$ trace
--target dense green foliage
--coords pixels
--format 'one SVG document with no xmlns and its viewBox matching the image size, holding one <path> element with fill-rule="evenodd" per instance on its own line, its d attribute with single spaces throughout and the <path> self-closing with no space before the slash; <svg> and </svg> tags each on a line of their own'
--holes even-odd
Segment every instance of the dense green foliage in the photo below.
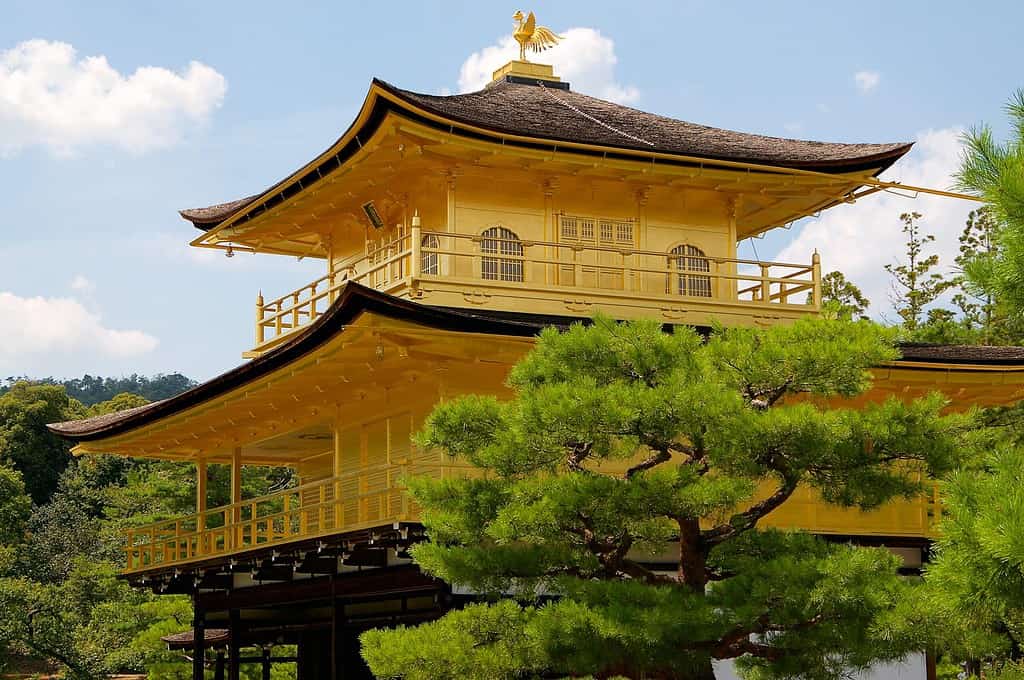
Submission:
<svg viewBox="0 0 1024 680">
<path fill-rule="evenodd" d="M 388 678 L 516 678 L 533 673 L 709 679 L 713 659 L 734 659 L 753 677 L 833 678 L 879 660 L 901 658 L 917 641 L 885 635 L 880 621 L 899 604 L 907 585 L 896 576 L 896 558 L 884 550 L 838 545 L 804 534 L 761 529 L 757 522 L 792 496 L 801 484 L 812 488 L 829 504 L 867 508 L 922 491 L 918 477 L 906 474 L 907 466 L 940 476 L 963 456 L 965 417 L 940 415 L 945 402 L 937 396 L 907 404 L 894 400 L 857 409 L 829 406 L 834 398 L 857 396 L 869 386 L 868 368 L 895 356 L 890 333 L 870 323 L 810 319 L 765 330 L 717 328 L 707 341 L 684 329 L 666 335 L 656 322 L 617 323 L 598 317 L 593 326 L 543 332 L 538 345 L 511 373 L 512 400 L 469 396 L 440 405 L 429 418 L 419 442 L 489 471 L 483 479 L 415 481 L 412 488 L 432 541 L 415 547 L 414 558 L 426 571 L 448 581 L 507 598 L 475 605 L 418 628 L 365 633 L 364 654 L 377 676 Z M 679 566 L 673 574 L 651 568 L 668 547 Z"/>
<path fill-rule="evenodd" d="M 865 319 L 870 302 L 864 295 L 858 286 L 848 280 L 842 272 L 832 271 L 822 277 L 822 301 L 826 312 L 845 319 Z"/>
<path fill-rule="evenodd" d="M 184 680 L 191 677 L 190 666 L 179 653 L 167 652 L 159 637 L 191 627 L 191 604 L 186 597 L 157 597 L 134 590 L 116 577 L 123 558 L 120 528 L 193 512 L 195 503 L 195 467 L 188 464 L 135 460 L 111 456 L 71 457 L 65 444 L 46 430 L 45 423 L 113 412 L 147 403 L 146 398 L 125 393 L 87 407 L 66 395 L 62 385 L 20 382 L 11 384 L 0 398 L 0 671 L 11 658 L 31 657 L 56 662 L 70 678 L 100 678 L 119 671 L 146 671 L 153 680 Z M 243 469 L 243 497 L 252 497 L 292 483 L 290 471 L 247 467 Z M 210 505 L 225 504 L 229 496 L 229 473 L 226 466 L 210 466 L 208 483 Z M 294 669 L 278 668 L 275 678 L 285 678 Z M 255 678 L 258 671 L 250 667 L 245 674 Z"/>
<path fill-rule="evenodd" d="M 894 629 L 917 639 L 950 661 L 961 663 L 973 673 L 994 677 L 1003 674 L 1013 677 L 1023 669 L 1017 665 L 1024 660 L 1024 484 L 1024 424 L 1021 406 L 986 410 L 983 415 L 984 430 L 979 431 L 981 448 L 988 452 L 947 477 L 943 484 L 943 517 L 940 534 L 925 570 L 925 583 L 914 599 L 903 603 L 894 621 Z"/>
<path fill-rule="evenodd" d="M 70 461 L 68 446 L 47 431 L 45 424 L 85 416 L 85 407 L 68 399 L 62 387 L 51 385 L 34 385 L 24 382 L 13 384 L 9 391 L 0 397 L 0 463 L 13 467 L 21 473 L 28 493 L 36 504 L 45 503 L 57 486 L 57 481 Z"/>
<path fill-rule="evenodd" d="M 26 382 L 62 386 L 68 397 L 89 406 L 109 401 L 122 394 L 136 395 L 147 401 L 156 401 L 176 395 L 194 386 L 195 381 L 179 373 L 159 374 L 151 377 L 135 374 L 118 378 L 92 376 L 87 374 L 80 378 L 64 379 L 47 378 L 35 379 L 24 377 L 9 377 L 0 382 L 0 395 L 8 391 L 19 382 Z"/>
</svg>

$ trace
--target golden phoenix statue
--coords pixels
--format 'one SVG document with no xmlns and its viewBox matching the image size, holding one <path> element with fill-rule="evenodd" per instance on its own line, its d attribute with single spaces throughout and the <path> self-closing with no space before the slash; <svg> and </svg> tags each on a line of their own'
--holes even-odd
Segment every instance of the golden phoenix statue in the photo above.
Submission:
<svg viewBox="0 0 1024 680">
<path fill-rule="evenodd" d="M 520 44 L 520 61 L 526 61 L 526 53 L 527 47 L 536 53 L 555 46 L 561 38 L 548 28 L 536 25 L 536 18 L 532 11 L 524 18 L 523 12 L 517 10 L 512 17 L 517 23 L 512 36 Z"/>
</svg>

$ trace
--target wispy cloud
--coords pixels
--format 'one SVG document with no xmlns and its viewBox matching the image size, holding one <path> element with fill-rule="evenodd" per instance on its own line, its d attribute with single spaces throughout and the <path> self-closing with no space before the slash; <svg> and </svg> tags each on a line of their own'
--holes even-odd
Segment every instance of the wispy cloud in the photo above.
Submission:
<svg viewBox="0 0 1024 680">
<path fill-rule="evenodd" d="M 153 351 L 158 345 L 158 339 L 140 330 L 121 330 L 107 327 L 98 314 L 90 311 L 77 300 L 69 297 L 21 297 L 10 292 L 0 292 L 0 335 L 5 339 L 0 345 L 0 370 L 21 374 L 27 367 L 39 363 L 33 360 L 41 358 L 51 361 L 61 356 L 120 358 L 137 356 Z"/>
<path fill-rule="evenodd" d="M 855 73 L 853 77 L 856 86 L 862 93 L 866 93 L 875 89 L 879 84 L 881 79 L 881 75 L 878 71 L 863 70 Z"/>
<path fill-rule="evenodd" d="M 89 279 L 83 275 L 77 273 L 73 278 L 70 284 L 72 290 L 84 293 L 91 293 L 95 291 L 95 284 Z"/>
<path fill-rule="evenodd" d="M 637 87 L 618 82 L 615 72 L 617 61 L 614 41 L 593 28 L 570 28 L 560 33 L 564 39 L 557 45 L 532 59 L 536 61 L 553 65 L 557 76 L 571 83 L 574 90 L 619 103 L 633 102 L 640 96 Z M 519 58 L 519 46 L 511 36 L 505 36 L 496 43 L 471 54 L 461 66 L 458 82 L 459 92 L 468 92 L 480 89 L 491 81 L 493 72 L 510 60 Z"/>
<path fill-rule="evenodd" d="M 162 67 L 142 66 L 128 76 L 115 70 L 103 55 L 79 58 L 73 46 L 66 43 L 30 39 L 0 53 L 0 156 L 10 156 L 27 147 L 42 147 L 57 155 L 68 155 L 85 146 L 103 144 L 138 153 L 171 145 L 179 140 L 188 125 L 204 122 L 222 102 L 226 91 L 226 79 L 212 68 L 195 60 L 178 73 Z"/>
</svg>

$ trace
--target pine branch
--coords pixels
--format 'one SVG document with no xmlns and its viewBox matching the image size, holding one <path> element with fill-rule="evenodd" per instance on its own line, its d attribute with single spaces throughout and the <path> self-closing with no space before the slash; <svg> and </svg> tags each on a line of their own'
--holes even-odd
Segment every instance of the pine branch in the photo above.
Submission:
<svg viewBox="0 0 1024 680">
<path fill-rule="evenodd" d="M 787 478 L 779 488 L 771 495 L 742 512 L 734 514 L 727 523 L 701 532 L 701 542 L 706 554 L 715 546 L 755 527 L 758 521 L 784 503 L 795 491 L 798 485 L 798 479 Z"/>
</svg>

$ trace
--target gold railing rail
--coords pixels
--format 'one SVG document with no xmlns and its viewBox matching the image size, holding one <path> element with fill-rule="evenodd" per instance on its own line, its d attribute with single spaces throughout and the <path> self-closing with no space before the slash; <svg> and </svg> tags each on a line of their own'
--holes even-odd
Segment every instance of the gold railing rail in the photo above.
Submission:
<svg viewBox="0 0 1024 680">
<path fill-rule="evenodd" d="M 371 466 L 338 476 L 315 481 L 267 495 L 181 517 L 126 529 L 126 572 L 170 566 L 308 539 L 410 520 L 416 516 L 416 509 L 405 490 L 403 479 L 409 475 L 423 475 L 440 478 L 482 475 L 481 469 L 470 466 L 414 462 L 409 464 Z"/>
<path fill-rule="evenodd" d="M 258 348 L 314 321 L 335 300 L 338 289 L 348 280 L 391 293 L 431 280 L 480 288 L 491 287 L 529 287 L 598 295 L 613 294 L 662 304 L 682 299 L 768 308 L 780 306 L 817 312 L 821 302 L 821 272 L 817 253 L 808 265 L 666 252 L 591 243 L 523 240 L 424 230 L 414 226 L 409 233 L 367 251 L 364 255 L 335 264 L 330 273 L 290 293 L 265 303 L 259 295 L 256 308 L 256 343 Z"/>
</svg>

